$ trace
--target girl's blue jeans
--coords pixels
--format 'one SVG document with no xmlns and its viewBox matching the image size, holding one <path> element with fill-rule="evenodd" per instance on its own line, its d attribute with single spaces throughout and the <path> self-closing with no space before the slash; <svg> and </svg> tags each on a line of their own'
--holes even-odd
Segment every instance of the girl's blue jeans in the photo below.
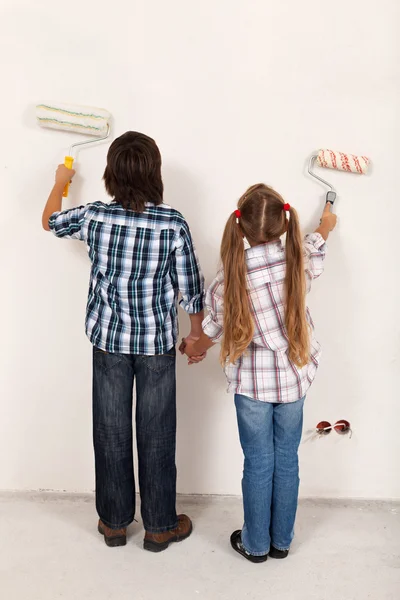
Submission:
<svg viewBox="0 0 400 600">
<path fill-rule="evenodd" d="M 254 555 L 263 555 L 268 553 L 271 545 L 280 550 L 288 550 L 294 536 L 294 526 L 298 501 L 299 478 L 298 451 L 302 433 L 304 398 L 292 403 L 279 404 L 263 402 L 241 395 L 235 395 L 235 399 L 240 439 L 244 455 L 244 467 L 242 485 L 244 512 L 244 524 L 242 532 L 242 543 L 246 551 Z"/>
</svg>

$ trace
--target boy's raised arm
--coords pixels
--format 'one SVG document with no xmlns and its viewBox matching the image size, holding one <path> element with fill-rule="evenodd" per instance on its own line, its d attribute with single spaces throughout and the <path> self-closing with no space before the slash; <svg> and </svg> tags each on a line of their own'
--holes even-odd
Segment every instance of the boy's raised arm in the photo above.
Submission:
<svg viewBox="0 0 400 600">
<path fill-rule="evenodd" d="M 62 210 L 62 198 L 65 185 L 72 179 L 76 172 L 72 169 L 69 169 L 63 165 L 60 164 L 56 172 L 55 181 L 54 185 L 51 191 L 42 214 L 42 225 L 44 230 L 50 231 L 49 220 L 54 213 Z"/>
</svg>

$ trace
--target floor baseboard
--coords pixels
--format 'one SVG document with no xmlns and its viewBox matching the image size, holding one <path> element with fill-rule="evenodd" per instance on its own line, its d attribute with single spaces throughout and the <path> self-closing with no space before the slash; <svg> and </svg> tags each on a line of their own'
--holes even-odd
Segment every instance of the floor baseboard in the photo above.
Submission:
<svg viewBox="0 0 400 600">
<path fill-rule="evenodd" d="M 36 502 L 93 502 L 94 498 L 94 492 L 77 492 L 54 490 L 47 490 L 0 490 L 0 502 L 12 499 L 16 501 L 20 500 Z M 345 507 L 346 505 L 356 506 L 360 508 L 377 507 L 400 508 L 400 499 L 360 498 L 347 498 L 339 497 L 335 498 L 323 497 L 302 497 L 298 500 L 300 505 L 313 505 L 324 506 L 328 505 Z M 178 503 L 183 504 L 205 504 L 241 501 L 241 496 L 230 495 L 184 494 L 178 494 Z"/>
</svg>

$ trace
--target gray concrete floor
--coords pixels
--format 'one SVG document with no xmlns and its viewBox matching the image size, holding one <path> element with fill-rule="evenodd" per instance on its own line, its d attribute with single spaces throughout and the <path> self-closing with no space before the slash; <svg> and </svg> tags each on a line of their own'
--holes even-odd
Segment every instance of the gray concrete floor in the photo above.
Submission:
<svg viewBox="0 0 400 600">
<path fill-rule="evenodd" d="M 299 508 L 296 537 L 290 557 L 283 561 L 270 560 L 260 565 L 251 564 L 232 551 L 229 544 L 229 533 L 241 526 L 242 514 L 241 501 L 235 498 L 185 497 L 179 499 L 180 508 L 193 518 L 195 525 L 193 537 L 181 544 L 176 544 L 163 553 L 153 554 L 141 550 L 143 532 L 140 524 L 131 525 L 128 546 L 110 550 L 96 531 L 96 519 L 92 497 L 46 494 L 1 494 L 0 499 L 0 597 L 5 600 L 129 600 L 245 599 L 314 600 L 400 600 L 400 506 L 395 504 L 354 502 L 303 501 Z"/>
</svg>

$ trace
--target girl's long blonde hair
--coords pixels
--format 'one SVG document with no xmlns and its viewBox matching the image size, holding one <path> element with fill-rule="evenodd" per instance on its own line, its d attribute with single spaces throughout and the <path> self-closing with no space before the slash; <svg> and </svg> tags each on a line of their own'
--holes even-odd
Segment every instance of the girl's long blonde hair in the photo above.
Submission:
<svg viewBox="0 0 400 600">
<path fill-rule="evenodd" d="M 286 246 L 285 309 L 285 322 L 289 344 L 288 354 L 291 361 L 298 367 L 304 367 L 309 361 L 309 330 L 306 314 L 305 294 L 306 290 L 302 240 L 297 212 L 294 208 L 290 208 L 290 217 L 287 221 L 283 198 L 273 189 L 263 184 L 258 184 L 249 188 L 239 201 L 238 205 L 241 215 L 238 223 L 234 212 L 228 219 L 223 236 L 221 248 L 221 256 L 224 273 L 224 334 L 221 351 L 221 361 L 234 363 L 245 351 L 253 339 L 254 325 L 247 289 L 247 270 L 245 256 L 244 237 L 253 245 L 266 243 L 277 240 L 287 231 Z"/>
</svg>

